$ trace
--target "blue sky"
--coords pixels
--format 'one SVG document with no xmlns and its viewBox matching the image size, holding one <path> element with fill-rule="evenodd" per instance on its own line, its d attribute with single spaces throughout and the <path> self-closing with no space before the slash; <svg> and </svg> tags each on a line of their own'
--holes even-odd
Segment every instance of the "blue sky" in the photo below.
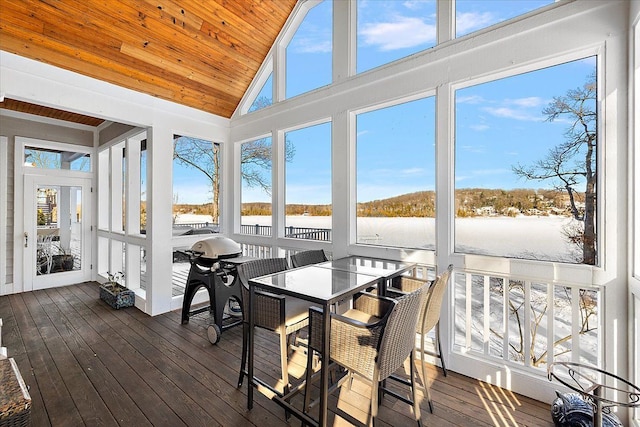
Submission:
<svg viewBox="0 0 640 427">
<path fill-rule="evenodd" d="M 552 123 L 546 122 L 542 110 L 552 99 L 582 85 L 595 68 L 595 57 L 458 90 L 456 94 L 456 188 L 478 187 L 493 188 L 545 188 L 551 184 L 524 181 L 513 174 L 511 166 L 518 163 L 527 164 L 544 156 L 549 148 L 562 142 L 567 123 L 560 120 Z M 379 199 L 415 191 L 434 189 L 435 123 L 434 100 L 430 98 L 358 116 L 357 127 L 358 163 L 364 166 L 357 171 L 358 201 Z M 361 72 L 434 46 L 436 41 L 435 0 L 358 0 L 357 72 Z M 328 84 L 331 80 L 331 2 L 325 1 L 310 11 L 287 48 L 287 71 L 286 92 L 288 98 Z M 294 160 L 286 165 L 287 180 L 286 197 L 288 203 L 330 203 L 330 123 L 288 134 L 287 138 L 296 148 Z M 553 0 L 483 0 L 479 1 L 457 0 L 456 26 L 459 37 L 549 4 Z M 192 193 L 206 194 L 193 179 L 185 178 L 179 193 L 181 202 L 190 203 Z M 243 188 L 243 201 L 270 201 L 269 196 L 256 190 Z M 270 97 L 271 84 L 269 80 L 261 93 Z M 390 146 L 400 146 L 402 150 L 388 150 Z"/>
</svg>

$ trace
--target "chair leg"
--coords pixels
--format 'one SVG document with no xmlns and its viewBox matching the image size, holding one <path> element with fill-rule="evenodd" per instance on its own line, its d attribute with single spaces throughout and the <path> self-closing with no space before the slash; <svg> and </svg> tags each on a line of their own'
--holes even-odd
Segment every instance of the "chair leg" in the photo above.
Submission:
<svg viewBox="0 0 640 427">
<path fill-rule="evenodd" d="M 311 397 L 310 399 L 311 392 L 310 388 L 312 384 L 311 385 L 313 370 L 313 365 L 314 349 L 308 348 L 307 360 L 305 385 L 304 390 L 304 401 L 303 412 L 306 413 L 310 410 L 310 403 Z"/>
<path fill-rule="evenodd" d="M 441 346 L 440 333 L 439 322 L 436 326 L 436 337 L 438 348 L 438 357 L 440 358 L 441 364 L 445 378 L 447 375 L 447 370 L 446 368 L 444 359 L 442 355 L 442 350 Z"/>
<path fill-rule="evenodd" d="M 288 342 L 286 333 L 284 330 L 280 332 L 280 346 L 281 366 L 283 385 L 283 393 L 287 394 L 289 389 L 288 368 Z"/>
<path fill-rule="evenodd" d="M 237 388 L 242 386 L 246 365 L 247 356 L 248 334 L 249 333 L 247 324 L 243 322 L 242 326 L 243 328 L 243 339 L 242 350 L 241 363 L 239 376 Z"/>
<path fill-rule="evenodd" d="M 375 420 L 377 416 L 379 402 L 378 397 L 379 391 L 380 381 L 378 381 L 379 375 L 379 371 L 377 365 L 374 369 L 373 378 L 371 386 L 371 404 L 370 409 L 371 421 L 370 425 L 375 427 Z"/>
<path fill-rule="evenodd" d="M 417 374 L 415 367 L 415 351 L 412 351 L 410 355 L 410 377 L 411 389 L 413 401 L 414 412 L 417 423 L 419 427 L 422 427 L 421 412 L 420 403 L 419 405 L 417 390 L 415 381 Z M 431 401 L 429 396 L 429 402 L 431 406 Z"/>
<path fill-rule="evenodd" d="M 420 347 L 421 355 L 421 363 L 422 379 L 425 391 L 429 406 L 430 413 L 433 413 L 433 405 L 430 393 L 430 387 L 429 387 L 427 374 L 426 373 L 425 360 L 426 351 L 425 353 L 424 335 L 421 334 L 421 343 Z"/>
</svg>

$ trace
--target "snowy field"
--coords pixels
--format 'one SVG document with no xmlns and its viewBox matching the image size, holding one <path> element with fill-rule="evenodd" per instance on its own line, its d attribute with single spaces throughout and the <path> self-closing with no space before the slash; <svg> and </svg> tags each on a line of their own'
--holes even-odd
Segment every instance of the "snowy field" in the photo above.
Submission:
<svg viewBox="0 0 640 427">
<path fill-rule="evenodd" d="M 570 222 L 570 218 L 553 216 L 545 217 L 521 216 L 519 217 L 486 217 L 460 218 L 455 220 L 455 236 L 456 252 L 556 261 L 572 261 L 570 254 L 572 248 L 567 245 L 561 228 Z M 386 246 L 435 249 L 435 218 L 358 218 L 358 237 L 360 242 Z M 286 220 L 286 226 L 317 228 L 331 228 L 331 217 L 289 216 Z M 271 225 L 271 218 L 266 216 L 243 216 L 242 225 Z"/>
</svg>

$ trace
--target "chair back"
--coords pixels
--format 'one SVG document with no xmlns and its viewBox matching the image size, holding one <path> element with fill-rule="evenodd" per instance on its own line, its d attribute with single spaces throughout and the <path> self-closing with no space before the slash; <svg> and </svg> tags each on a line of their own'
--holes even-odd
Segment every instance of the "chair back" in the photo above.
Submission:
<svg viewBox="0 0 640 427">
<path fill-rule="evenodd" d="M 443 300 L 446 291 L 450 276 L 453 270 L 453 266 L 451 263 L 446 270 L 442 274 L 438 276 L 434 282 L 429 288 L 426 297 L 426 301 L 417 326 L 417 331 L 422 334 L 428 333 L 439 321 Z"/>
<path fill-rule="evenodd" d="M 242 299 L 242 306 L 243 314 L 248 313 L 249 291 L 249 280 L 261 276 L 283 271 L 288 269 L 288 264 L 286 258 L 266 258 L 262 259 L 252 260 L 241 264 L 237 267 L 238 277 L 242 286 L 241 285 Z"/>
<path fill-rule="evenodd" d="M 402 296 L 396 300 L 397 302 L 385 325 L 383 336 L 380 342 L 378 360 L 379 378 L 374 380 L 380 381 L 388 377 L 401 367 L 411 352 L 415 347 L 415 332 L 419 314 L 423 305 L 423 296 L 427 291 L 428 285 L 424 285 L 413 292 Z"/>
<path fill-rule="evenodd" d="M 319 249 L 321 250 L 311 250 L 299 252 L 292 255 L 290 257 L 293 268 L 300 267 L 306 265 L 319 263 L 324 262 L 328 260 L 324 251 L 325 250 Z"/>
</svg>

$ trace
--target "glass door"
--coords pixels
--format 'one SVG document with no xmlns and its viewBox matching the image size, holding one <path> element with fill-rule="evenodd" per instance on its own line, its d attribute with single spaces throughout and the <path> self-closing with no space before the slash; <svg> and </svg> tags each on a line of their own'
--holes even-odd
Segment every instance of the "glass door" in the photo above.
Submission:
<svg viewBox="0 0 640 427">
<path fill-rule="evenodd" d="M 24 202 L 24 266 L 25 290 L 34 290 L 77 283 L 90 279 L 91 260 L 90 235 L 90 179 L 25 175 Z"/>
</svg>

